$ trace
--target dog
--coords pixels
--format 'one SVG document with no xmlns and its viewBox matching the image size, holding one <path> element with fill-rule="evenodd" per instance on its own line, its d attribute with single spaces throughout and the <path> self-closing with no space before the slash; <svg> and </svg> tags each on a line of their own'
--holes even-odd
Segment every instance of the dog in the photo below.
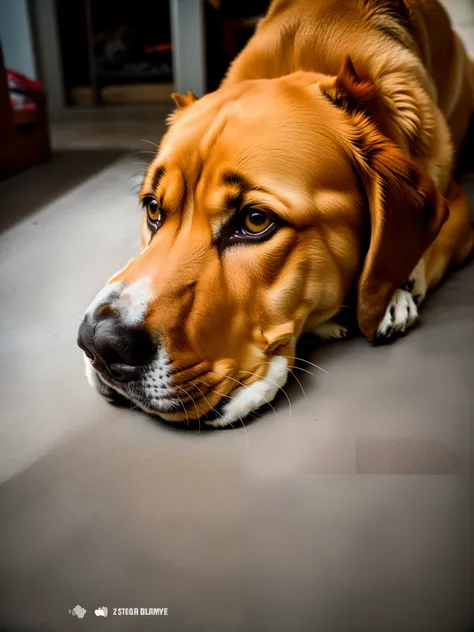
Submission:
<svg viewBox="0 0 474 632">
<path fill-rule="evenodd" d="M 468 199 L 454 176 L 474 111 L 474 66 L 438 0 L 274 0 L 245 48 L 232 63 L 219 89 L 198 99 L 193 94 L 173 96 L 176 105 L 168 129 L 144 179 L 139 198 L 144 208 L 140 254 L 113 276 L 88 307 L 78 337 L 90 383 L 107 398 L 121 397 L 171 423 L 198 419 L 217 428 L 233 423 L 272 400 L 285 382 L 295 360 L 295 343 L 303 332 L 314 332 L 326 339 L 344 338 L 348 332 L 337 320 L 342 306 L 353 305 L 358 327 L 369 342 L 384 342 L 408 330 L 417 321 L 419 306 L 451 266 L 463 264 L 473 250 L 474 234 L 470 224 Z"/>
</svg>

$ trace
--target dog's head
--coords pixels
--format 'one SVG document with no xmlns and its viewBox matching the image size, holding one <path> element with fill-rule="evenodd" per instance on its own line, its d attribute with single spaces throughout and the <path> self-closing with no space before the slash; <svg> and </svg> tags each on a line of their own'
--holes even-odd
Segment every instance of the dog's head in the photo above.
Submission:
<svg viewBox="0 0 474 632">
<path fill-rule="evenodd" d="M 177 111 L 143 182 L 140 198 L 144 208 L 141 253 L 109 281 L 87 310 L 78 340 L 87 357 L 88 374 L 101 389 L 113 389 L 146 410 L 172 421 L 218 416 L 217 424 L 235 421 L 273 398 L 293 365 L 298 335 L 337 314 L 351 288 L 357 286 L 359 326 L 370 341 L 395 289 L 406 279 L 438 231 L 445 217 L 445 207 L 432 181 L 385 136 L 376 118 L 381 116 L 380 98 L 373 83 L 359 78 L 348 60 L 337 77 L 300 73 L 272 80 L 247 81 L 200 98 L 176 96 Z"/>
</svg>

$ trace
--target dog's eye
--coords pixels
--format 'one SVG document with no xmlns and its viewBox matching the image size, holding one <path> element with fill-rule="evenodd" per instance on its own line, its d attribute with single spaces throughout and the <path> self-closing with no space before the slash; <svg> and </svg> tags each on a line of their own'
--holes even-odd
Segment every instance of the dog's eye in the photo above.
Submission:
<svg viewBox="0 0 474 632">
<path fill-rule="evenodd" d="M 263 209 L 252 207 L 248 207 L 236 214 L 221 234 L 221 238 L 225 244 L 247 243 L 259 243 L 268 239 L 278 230 L 282 223 L 269 211 Z"/>
<path fill-rule="evenodd" d="M 152 196 L 144 198 L 143 203 L 146 210 L 147 216 L 147 222 L 150 229 L 153 233 L 160 227 L 163 221 L 163 213 L 159 206 L 158 202 Z"/>
<path fill-rule="evenodd" d="M 253 235 L 259 234 L 266 230 L 271 224 L 271 220 L 267 213 L 263 211 L 254 209 L 247 212 L 244 218 L 244 230 Z"/>
</svg>

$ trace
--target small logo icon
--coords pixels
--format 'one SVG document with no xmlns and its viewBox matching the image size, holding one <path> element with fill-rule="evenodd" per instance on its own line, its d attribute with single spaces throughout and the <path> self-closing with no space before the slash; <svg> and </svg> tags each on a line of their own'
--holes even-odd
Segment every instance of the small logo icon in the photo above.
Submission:
<svg viewBox="0 0 474 632">
<path fill-rule="evenodd" d="M 79 619 L 83 619 L 87 611 L 87 610 L 79 605 L 76 605 L 73 609 L 69 610 L 69 613 L 73 616 L 77 616 Z"/>
<path fill-rule="evenodd" d="M 98 617 L 107 617 L 108 615 L 108 608 L 104 606 L 95 609 L 95 615 Z"/>
</svg>

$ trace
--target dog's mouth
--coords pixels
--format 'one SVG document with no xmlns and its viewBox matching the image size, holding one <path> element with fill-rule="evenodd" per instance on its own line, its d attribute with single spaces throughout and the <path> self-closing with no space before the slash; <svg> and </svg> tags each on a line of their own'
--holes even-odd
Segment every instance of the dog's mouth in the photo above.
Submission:
<svg viewBox="0 0 474 632">
<path fill-rule="evenodd" d="M 185 401 L 178 396 L 163 398 L 152 405 L 143 394 L 127 394 L 117 385 L 112 386 L 105 378 L 98 374 L 98 381 L 100 384 L 97 390 L 111 403 L 115 405 L 132 407 L 137 406 L 142 410 L 150 414 L 158 416 L 166 421 L 201 421 L 205 422 L 220 418 L 222 411 L 226 404 L 232 400 L 232 393 L 221 395 L 217 403 L 209 410 L 200 413 L 197 407 L 202 403 L 202 396 L 198 399 L 192 399 Z"/>
<path fill-rule="evenodd" d="M 267 374 L 247 385 L 244 381 L 236 383 L 236 387 L 224 393 L 213 388 L 212 396 L 207 395 L 201 391 L 193 396 L 184 397 L 172 392 L 160 397 L 152 396 L 138 383 L 127 385 L 116 381 L 95 371 L 89 360 L 85 357 L 86 376 L 90 384 L 111 404 L 138 408 L 147 413 L 160 418 L 164 421 L 192 425 L 196 422 L 215 427 L 224 427 L 244 420 L 250 413 L 271 402 L 286 381 L 288 373 L 288 360 L 282 356 L 275 356 L 268 364 Z"/>
</svg>

